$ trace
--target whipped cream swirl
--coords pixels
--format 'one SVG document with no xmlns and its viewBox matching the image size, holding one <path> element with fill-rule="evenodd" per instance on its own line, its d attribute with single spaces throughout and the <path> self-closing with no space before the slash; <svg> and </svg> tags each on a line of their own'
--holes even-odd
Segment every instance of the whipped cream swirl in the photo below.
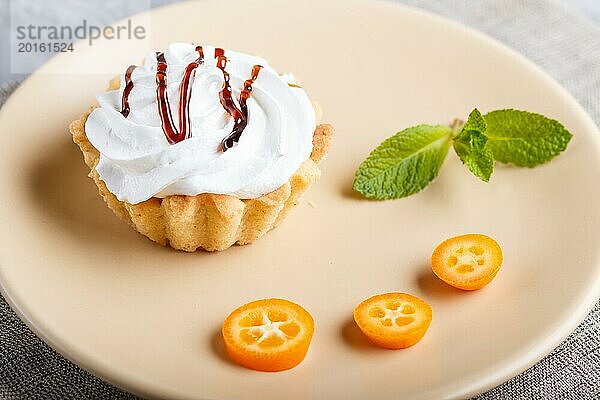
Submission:
<svg viewBox="0 0 600 400">
<path fill-rule="evenodd" d="M 225 49 L 226 70 L 229 75 L 233 99 L 237 101 L 254 65 L 262 66 L 247 103 L 248 117 L 247 124 L 238 142 L 225 152 L 219 148 L 222 140 L 232 132 L 234 121 L 220 102 L 219 93 L 224 87 L 224 75 L 214 56 L 215 47 L 203 46 L 204 62 L 197 67 L 191 85 L 191 96 L 189 100 L 189 119 L 191 126 L 191 137 L 170 145 L 163 131 L 158 110 L 156 77 L 158 57 L 153 53 L 148 55 L 144 64 L 134 69 L 130 77 L 133 85 L 128 97 L 130 111 L 126 118 L 121 112 L 121 102 L 125 86 L 125 75 L 121 76 L 120 89 L 96 96 L 100 106 L 91 113 L 86 123 L 86 134 L 90 142 L 100 153 L 100 159 L 96 169 L 109 190 L 120 200 L 135 204 L 153 197 L 164 197 L 168 195 L 194 195 L 204 193 L 226 194 L 245 199 L 256 198 L 276 189 L 288 180 L 304 161 L 308 159 L 312 150 L 312 138 L 316 123 L 314 109 L 304 90 L 297 86 L 292 75 L 279 75 L 264 59 Z M 197 59 L 196 45 L 176 43 L 170 45 L 164 54 L 167 64 L 167 93 L 173 120 L 179 121 L 179 91 L 186 67 Z"/>
</svg>

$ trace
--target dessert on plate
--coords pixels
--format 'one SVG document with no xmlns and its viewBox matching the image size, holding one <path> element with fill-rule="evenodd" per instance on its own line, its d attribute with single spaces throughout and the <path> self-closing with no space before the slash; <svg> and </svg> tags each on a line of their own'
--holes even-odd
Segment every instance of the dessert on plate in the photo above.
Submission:
<svg viewBox="0 0 600 400">
<path fill-rule="evenodd" d="M 118 78 L 111 80 L 108 92 L 96 96 L 99 104 L 69 126 L 74 142 L 80 147 L 93 179 L 106 203 L 115 213 L 140 233 L 160 244 L 188 252 L 201 248 L 210 251 L 223 250 L 234 244 L 251 243 L 281 222 L 307 189 L 321 175 L 317 165 L 326 155 L 333 129 L 329 124 L 317 124 L 316 110 L 305 92 L 289 74 L 280 75 L 262 58 L 210 46 L 174 43 L 163 53 L 150 53 L 142 66 L 131 66 Z"/>
</svg>

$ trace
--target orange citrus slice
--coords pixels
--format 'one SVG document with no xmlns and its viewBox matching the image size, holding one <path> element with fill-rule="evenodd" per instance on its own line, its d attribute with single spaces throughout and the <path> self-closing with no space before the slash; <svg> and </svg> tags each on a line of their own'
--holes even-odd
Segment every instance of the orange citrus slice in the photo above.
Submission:
<svg viewBox="0 0 600 400">
<path fill-rule="evenodd" d="M 368 339 L 377 346 L 389 349 L 400 349 L 412 346 L 421 340 L 430 325 L 432 317 L 432 310 L 429 304 L 417 297 L 403 293 L 387 293 L 374 296 L 360 303 L 354 311 L 354 318 L 358 326 Z"/>
<path fill-rule="evenodd" d="M 474 290 L 479 289 L 488 284 L 497 274 L 502 264 L 503 258 L 502 250 L 495 240 L 482 234 L 467 234 L 448 239 L 437 246 L 431 257 L 431 264 L 433 272 L 441 279 L 454 287 L 465 290 Z"/>
<path fill-rule="evenodd" d="M 314 330 L 314 322 L 312 316 L 302 307 L 292 302 L 281 299 L 265 299 L 251 302 L 236 309 L 223 321 L 222 332 L 226 349 L 232 360 L 245 367 L 261 371 L 279 371 L 289 369 L 296 366 L 304 359 L 310 344 Z"/>
</svg>

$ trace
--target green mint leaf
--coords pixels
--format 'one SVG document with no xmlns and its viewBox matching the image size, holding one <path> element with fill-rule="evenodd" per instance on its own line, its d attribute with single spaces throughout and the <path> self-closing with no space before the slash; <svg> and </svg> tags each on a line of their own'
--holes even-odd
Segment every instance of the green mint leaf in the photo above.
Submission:
<svg viewBox="0 0 600 400">
<path fill-rule="evenodd" d="M 454 138 L 453 148 L 465 166 L 477 177 L 486 182 L 488 182 L 493 171 L 493 163 L 494 163 L 492 151 L 486 145 L 488 140 L 485 135 L 486 129 L 486 123 L 479 111 L 476 109 L 471 112 L 467 121 L 463 127 L 459 135 Z"/>
<path fill-rule="evenodd" d="M 503 163 L 508 163 L 524 167 L 534 167 L 549 161 L 566 149 L 568 143 L 572 136 L 560 122 L 534 113 L 510 109 L 493 111 L 484 116 L 487 127 L 485 134 L 488 139 L 487 145 L 492 152 L 495 159 Z"/>
<path fill-rule="evenodd" d="M 467 120 L 462 129 L 462 131 L 477 131 L 484 134 L 487 128 L 487 125 L 482 115 L 476 107 L 470 114 Z"/>
<path fill-rule="evenodd" d="M 486 182 L 488 182 L 492 174 L 494 161 L 492 151 L 486 145 L 487 139 L 485 135 L 478 131 L 463 131 L 454 142 L 454 147 L 455 151 L 465 166 L 477 177 Z"/>
<path fill-rule="evenodd" d="M 402 198 L 418 192 L 427 186 L 438 174 L 449 148 L 452 131 L 448 126 L 440 126 L 421 125 L 406 129 L 387 139 L 378 146 L 358 168 L 352 188 L 370 199 L 382 200 Z"/>
</svg>

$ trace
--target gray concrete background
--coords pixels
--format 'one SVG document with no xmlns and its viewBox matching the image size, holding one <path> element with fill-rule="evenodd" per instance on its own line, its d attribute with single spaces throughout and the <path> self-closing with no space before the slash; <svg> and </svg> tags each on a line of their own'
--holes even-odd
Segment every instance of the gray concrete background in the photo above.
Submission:
<svg viewBox="0 0 600 400">
<path fill-rule="evenodd" d="M 12 16 L 28 23 L 43 25 L 69 25 L 76 26 L 84 18 L 92 23 L 102 26 L 145 10 L 150 6 L 155 7 L 181 0 L 55 0 L 51 1 L 45 0 L 0 0 L 0 84 L 23 78 L 25 74 L 16 74 L 11 71 L 10 60 L 6 55 L 10 54 L 11 16 L 11 8 L 14 12 Z M 600 24 L 600 0 L 555 0 L 577 11 L 591 20 Z M 51 53 L 38 53 L 32 55 L 32 69 L 39 65 L 55 54 Z"/>
</svg>

